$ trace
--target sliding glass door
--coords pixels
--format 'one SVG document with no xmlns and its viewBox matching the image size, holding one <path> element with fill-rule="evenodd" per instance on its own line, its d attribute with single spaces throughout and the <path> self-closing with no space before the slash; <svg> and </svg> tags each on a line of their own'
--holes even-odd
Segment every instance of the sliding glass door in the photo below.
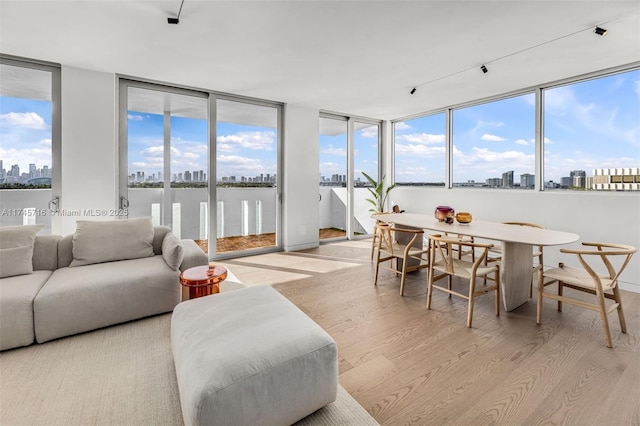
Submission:
<svg viewBox="0 0 640 426">
<path fill-rule="evenodd" d="M 374 222 L 369 211 L 372 205 L 366 200 L 372 196 L 367 189 L 371 187 L 363 172 L 375 180 L 379 180 L 380 121 L 358 119 L 322 113 L 319 120 L 319 194 L 320 240 L 344 238 L 372 234 Z"/>
<path fill-rule="evenodd" d="M 39 224 L 44 226 L 42 233 L 51 233 L 52 217 L 59 213 L 61 178 L 60 165 L 61 147 L 60 126 L 60 68 L 55 66 L 0 57 L 0 72 L 2 79 L 0 86 L 0 166 L 0 226 Z"/>
<path fill-rule="evenodd" d="M 215 153 L 216 199 L 216 238 L 215 254 L 220 255 L 280 247 L 278 227 L 280 213 L 280 202 L 278 181 L 280 108 L 272 104 L 217 98 L 216 103 L 216 136 Z"/>
<path fill-rule="evenodd" d="M 162 88 L 150 85 L 131 84 L 124 87 L 126 100 L 126 137 L 127 145 L 125 166 L 127 171 L 126 193 L 122 193 L 121 207 L 126 207 L 130 217 L 151 216 L 155 225 L 168 225 L 179 238 L 193 239 L 206 250 L 207 243 L 208 165 L 208 97 L 206 93 Z"/>
<path fill-rule="evenodd" d="M 211 258 L 229 257 L 250 252 L 279 250 L 280 197 L 279 190 L 281 104 L 251 100 L 122 79 L 120 83 L 120 180 L 120 207 L 128 212 L 129 217 L 151 216 L 155 225 L 167 225 L 181 239 L 193 239 Z"/>
<path fill-rule="evenodd" d="M 346 117 L 332 116 L 321 116 L 319 120 L 319 199 L 319 215 L 320 219 L 319 230 L 319 240 L 342 238 L 347 238 L 348 207 L 347 174 L 348 160 L 347 156 L 348 148 L 348 122 Z"/>
</svg>

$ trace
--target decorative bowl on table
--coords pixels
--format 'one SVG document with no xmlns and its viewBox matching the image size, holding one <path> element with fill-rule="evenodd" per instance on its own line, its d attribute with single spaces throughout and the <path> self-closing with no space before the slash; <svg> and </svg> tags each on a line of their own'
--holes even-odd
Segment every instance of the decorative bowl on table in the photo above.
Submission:
<svg viewBox="0 0 640 426">
<path fill-rule="evenodd" d="M 455 212 L 453 208 L 448 206 L 438 206 L 435 210 L 434 215 L 437 220 L 441 222 L 443 222 L 447 220 L 447 218 L 451 218 L 452 221 L 455 215 Z"/>
<path fill-rule="evenodd" d="M 471 213 L 467 212 L 460 212 L 455 215 L 456 220 L 461 224 L 467 224 L 471 222 L 472 221 L 472 217 Z"/>
</svg>

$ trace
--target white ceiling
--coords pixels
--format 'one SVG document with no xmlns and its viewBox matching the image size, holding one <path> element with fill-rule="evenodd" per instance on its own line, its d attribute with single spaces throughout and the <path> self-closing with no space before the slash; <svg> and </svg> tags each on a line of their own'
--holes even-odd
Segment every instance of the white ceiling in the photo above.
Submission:
<svg viewBox="0 0 640 426">
<path fill-rule="evenodd" d="M 250 1 L 185 0 L 178 25 L 169 25 L 166 18 L 177 14 L 181 0 L 163 1 L 114 0 L 36 1 L 30 0 L 0 1 L 0 53 L 49 61 L 71 66 L 305 106 L 364 117 L 394 119 L 596 71 L 640 62 L 640 0 L 625 1 L 603 0 L 402 1 L 272 0 Z M 597 24 L 609 30 L 604 38 L 592 33 Z M 490 69 L 486 75 L 479 68 L 483 63 Z M 410 88 L 417 87 L 416 94 L 409 95 Z"/>
</svg>

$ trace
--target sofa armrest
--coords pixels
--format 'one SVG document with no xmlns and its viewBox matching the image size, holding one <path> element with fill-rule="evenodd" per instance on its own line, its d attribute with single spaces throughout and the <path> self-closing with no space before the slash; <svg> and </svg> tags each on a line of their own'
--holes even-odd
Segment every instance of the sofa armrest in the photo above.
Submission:
<svg viewBox="0 0 640 426">
<path fill-rule="evenodd" d="M 182 239 L 181 242 L 184 248 L 184 258 L 180 266 L 180 270 L 183 271 L 189 268 L 197 266 L 208 265 L 208 255 L 204 253 L 202 249 L 192 240 L 188 239 Z"/>
</svg>

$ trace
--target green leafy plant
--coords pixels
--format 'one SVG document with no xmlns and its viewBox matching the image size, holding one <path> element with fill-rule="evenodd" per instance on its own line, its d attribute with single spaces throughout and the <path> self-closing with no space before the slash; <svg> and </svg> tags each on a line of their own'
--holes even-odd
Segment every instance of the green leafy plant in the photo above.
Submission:
<svg viewBox="0 0 640 426">
<path fill-rule="evenodd" d="M 385 189 L 384 186 L 384 182 L 385 176 L 383 176 L 380 182 L 375 181 L 372 177 L 363 172 L 362 173 L 372 187 L 373 188 L 367 188 L 373 197 L 366 200 L 375 207 L 368 211 L 376 213 L 381 213 L 384 211 L 384 207 L 390 191 L 397 185 L 394 184 Z"/>
</svg>

